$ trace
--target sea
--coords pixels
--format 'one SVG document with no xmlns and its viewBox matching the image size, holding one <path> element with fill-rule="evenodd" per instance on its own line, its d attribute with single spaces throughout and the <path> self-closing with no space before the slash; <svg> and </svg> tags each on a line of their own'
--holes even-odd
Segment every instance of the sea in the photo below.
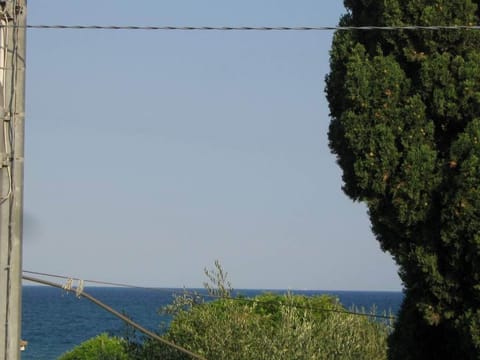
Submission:
<svg viewBox="0 0 480 360">
<path fill-rule="evenodd" d="M 118 336 L 125 336 L 129 331 L 122 321 L 86 299 L 77 297 L 60 289 L 43 286 L 23 286 L 22 326 L 22 338 L 28 342 L 28 346 L 22 354 L 22 360 L 53 360 L 82 342 L 102 333 L 106 333 Z M 118 311 L 125 314 L 133 320 L 151 331 L 160 332 L 168 325 L 170 318 L 159 313 L 159 309 L 166 305 L 171 304 L 175 294 L 181 295 L 185 289 L 150 289 L 107 287 L 89 287 L 84 290 L 94 297 Z M 247 297 L 258 295 L 265 292 L 284 293 L 288 292 L 311 296 L 325 294 L 334 295 L 347 308 L 363 308 L 370 311 L 374 306 L 378 313 L 388 312 L 393 314 L 397 313 L 404 296 L 401 292 L 365 291 L 337 291 L 305 290 L 300 291 L 284 290 L 238 290 L 237 293 Z M 205 290 L 187 289 L 201 292 Z"/>
</svg>

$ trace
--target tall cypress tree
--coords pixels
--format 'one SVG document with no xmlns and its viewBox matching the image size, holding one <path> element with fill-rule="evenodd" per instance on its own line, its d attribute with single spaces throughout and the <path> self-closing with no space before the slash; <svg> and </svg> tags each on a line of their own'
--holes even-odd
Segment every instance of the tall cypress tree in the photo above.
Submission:
<svg viewBox="0 0 480 360">
<path fill-rule="evenodd" d="M 417 30 L 336 31 L 331 52 L 331 71 L 325 82 L 331 117 L 329 133 L 330 147 L 343 171 L 344 191 L 352 200 L 366 202 L 374 234 L 384 251 L 389 252 L 399 266 L 405 297 L 394 332 L 390 337 L 390 359 L 480 359 L 480 30 Z M 479 25 L 479 1 L 465 0 L 344 0 L 347 13 L 340 21 L 341 26 Z"/>
</svg>

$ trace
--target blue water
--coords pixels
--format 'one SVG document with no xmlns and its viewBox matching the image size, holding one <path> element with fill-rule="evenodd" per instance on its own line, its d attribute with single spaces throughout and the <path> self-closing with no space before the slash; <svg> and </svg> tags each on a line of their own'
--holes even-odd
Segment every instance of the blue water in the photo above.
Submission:
<svg viewBox="0 0 480 360">
<path fill-rule="evenodd" d="M 40 286 L 24 286 L 23 291 L 23 315 L 22 338 L 28 341 L 28 347 L 22 354 L 22 360 L 51 360 L 56 359 L 64 352 L 71 349 L 76 345 L 103 332 L 121 336 L 126 334 L 126 328 L 122 321 L 84 298 L 79 299 L 59 289 Z M 158 309 L 172 302 L 172 293 L 180 294 L 182 289 L 160 289 L 156 290 L 102 287 L 91 287 L 85 290 L 93 296 L 120 312 L 124 312 L 136 322 L 153 331 L 160 331 L 162 322 L 167 324 L 169 319 L 158 314 Z M 293 292 L 307 295 L 330 294 L 338 297 L 342 304 L 348 308 L 352 306 L 369 309 L 375 304 L 378 312 L 388 311 L 397 312 L 403 298 L 402 293 L 398 292 L 321 291 L 295 291 Z M 240 290 L 241 295 L 252 296 L 265 292 L 261 290 Z M 278 291 L 284 293 L 287 291 Z"/>
</svg>

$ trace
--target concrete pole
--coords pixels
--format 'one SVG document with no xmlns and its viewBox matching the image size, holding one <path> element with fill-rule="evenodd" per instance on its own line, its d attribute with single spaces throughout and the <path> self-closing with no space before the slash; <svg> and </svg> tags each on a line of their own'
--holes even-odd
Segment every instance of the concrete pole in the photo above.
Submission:
<svg viewBox="0 0 480 360">
<path fill-rule="evenodd" d="M 2 43 L 5 51 L 0 58 L 0 81 L 1 85 L 0 100 L 0 211 L 0 360 L 20 360 L 20 355 L 22 283 L 22 251 L 24 152 L 25 72 L 26 64 L 25 60 L 26 48 L 26 15 L 27 5 L 26 0 L 0 0 L 2 28 L 0 32 L 3 37 Z"/>
</svg>

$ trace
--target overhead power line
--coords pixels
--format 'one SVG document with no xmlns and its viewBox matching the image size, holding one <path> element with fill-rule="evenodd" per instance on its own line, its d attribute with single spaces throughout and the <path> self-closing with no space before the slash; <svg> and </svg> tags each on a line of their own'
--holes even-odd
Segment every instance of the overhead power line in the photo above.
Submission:
<svg viewBox="0 0 480 360">
<path fill-rule="evenodd" d="M 122 283 L 104 281 L 98 280 L 82 279 L 74 277 L 67 276 L 33 271 L 23 270 L 23 273 L 27 274 L 36 275 L 68 280 L 69 279 L 76 280 L 80 281 L 81 280 L 87 283 L 91 283 L 101 285 L 105 285 L 121 287 L 130 288 L 146 289 L 153 290 L 167 290 L 169 289 L 150 287 L 146 287 L 128 284 Z"/>
<path fill-rule="evenodd" d="M 388 31 L 415 31 L 424 30 L 428 31 L 451 30 L 480 30 L 480 25 L 442 25 L 428 26 L 416 25 L 394 26 L 291 26 L 199 26 L 163 26 L 109 25 L 85 25 L 35 24 L 24 26 L 29 29 L 59 29 L 82 30 L 132 30 L 155 31 L 353 31 L 357 30 L 364 31 L 377 31 L 381 30 Z M 8 25 L 8 27 L 14 27 L 14 25 Z"/>
<path fill-rule="evenodd" d="M 97 299 L 89 294 L 83 291 L 83 288 L 79 287 L 75 288 L 71 287 L 67 287 L 59 284 L 44 280 L 23 275 L 23 279 L 29 281 L 65 290 L 65 291 L 75 293 L 79 297 L 83 297 L 117 317 L 128 324 L 151 338 L 156 340 L 164 344 L 188 355 L 195 359 L 202 360 L 206 360 L 204 357 L 178 345 L 173 343 L 158 335 L 150 331 L 138 324 L 134 322 L 126 316 L 120 313 Z"/>
<path fill-rule="evenodd" d="M 67 280 L 67 282 L 74 280 L 84 283 L 92 283 L 102 285 L 108 285 L 129 288 L 150 290 L 157 291 L 169 291 L 173 295 L 184 295 L 196 298 L 208 299 L 206 298 L 239 301 L 245 303 L 253 303 L 263 305 L 275 305 L 279 303 L 275 301 L 261 300 L 252 298 L 236 297 L 228 297 L 207 293 L 201 293 L 194 291 L 183 289 L 183 291 L 176 289 L 149 287 L 145 287 L 127 284 L 123 283 L 109 282 L 98 280 L 89 280 L 48 273 L 23 270 L 23 273 L 56 278 Z M 282 303 L 281 305 L 283 306 L 320 312 L 330 312 L 372 318 L 391 320 L 395 320 L 397 318 L 393 315 L 379 314 L 353 311 L 335 308 L 330 308 L 324 307 L 295 304 Z M 24 279 L 28 280 L 25 275 Z"/>
<path fill-rule="evenodd" d="M 184 290 L 183 294 L 193 297 L 208 298 L 218 299 L 239 301 L 245 303 L 253 303 L 259 305 L 276 305 L 299 309 L 310 310 L 316 312 L 328 312 L 371 318 L 390 320 L 394 320 L 397 318 L 393 315 L 385 315 L 373 313 L 360 312 L 333 308 L 314 306 L 296 304 L 284 303 L 280 303 L 275 300 L 259 300 L 254 298 L 234 297 L 227 297 L 219 295 L 209 294 L 203 294 L 196 292 L 192 291 Z"/>
</svg>

